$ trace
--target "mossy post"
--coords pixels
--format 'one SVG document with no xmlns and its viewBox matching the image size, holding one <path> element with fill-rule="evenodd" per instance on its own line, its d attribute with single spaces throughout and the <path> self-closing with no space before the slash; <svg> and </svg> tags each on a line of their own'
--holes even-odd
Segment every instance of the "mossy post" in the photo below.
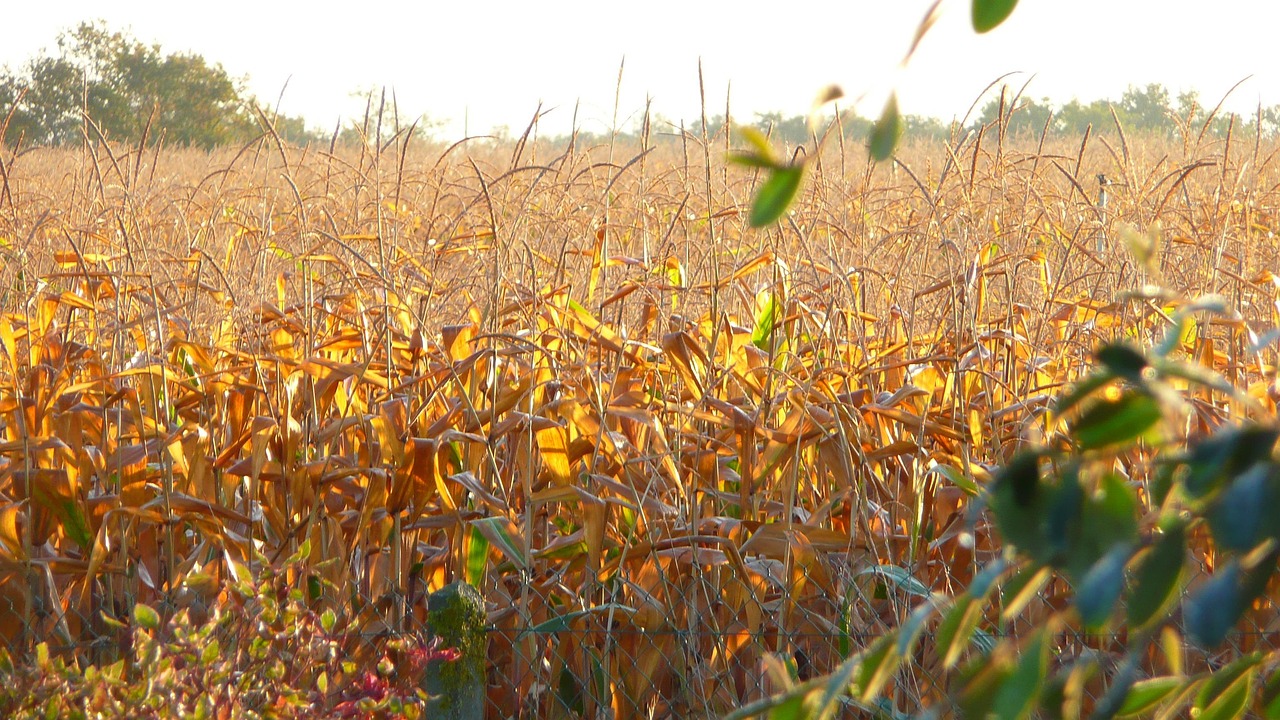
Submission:
<svg viewBox="0 0 1280 720">
<path fill-rule="evenodd" d="M 481 720 L 484 716 L 486 679 L 485 670 L 487 648 L 486 617 L 483 599 L 476 588 L 464 582 L 455 582 L 429 595 L 427 600 L 428 620 L 432 633 L 439 638 L 443 647 L 458 649 L 461 658 L 451 662 L 432 661 L 427 667 L 423 681 L 423 689 L 434 698 L 428 706 L 429 717 L 453 720 Z"/>
</svg>

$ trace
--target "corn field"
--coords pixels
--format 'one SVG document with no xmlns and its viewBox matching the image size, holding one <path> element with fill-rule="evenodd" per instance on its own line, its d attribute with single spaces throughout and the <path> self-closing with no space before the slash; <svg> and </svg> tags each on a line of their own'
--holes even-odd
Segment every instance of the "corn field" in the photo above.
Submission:
<svg viewBox="0 0 1280 720">
<path fill-rule="evenodd" d="M 1243 389 L 1244 398 L 1192 387 L 1181 435 L 1203 435 L 1227 421 L 1276 414 L 1275 351 L 1266 330 L 1280 325 L 1277 145 L 1266 137 L 1127 137 L 1118 128 L 1074 138 L 1007 137 L 998 122 L 941 144 L 907 143 L 893 163 L 870 164 L 860 141 L 833 134 L 810 158 L 800 198 L 773 228 L 749 230 L 746 212 L 763 177 L 725 161 L 737 138 L 680 132 L 600 145 L 525 138 L 431 146 L 401 135 L 366 148 L 294 148 L 271 138 L 216 153 L 104 145 L 3 153 L 0 230 L 0 649 L 15 663 L 45 652 L 72 664 L 110 663 L 128 653 L 120 630 L 138 604 L 198 622 L 244 606 L 234 587 L 274 567 L 279 588 L 347 632 L 345 650 L 360 668 L 377 662 L 379 641 L 426 631 L 424 597 L 456 579 L 475 584 L 486 601 L 489 717 L 717 717 L 778 690 L 771 667 L 784 662 L 800 680 L 821 674 L 909 618 L 918 603 L 962 592 L 1004 548 L 979 500 L 994 471 L 1025 443 L 1054 435 L 1053 400 L 1086 372 L 1099 342 L 1160 343 L 1182 298 L 1213 293 L 1233 312 L 1188 326 L 1174 350 Z M 892 677 L 878 711 L 896 716 L 942 705 L 957 654 L 931 625 L 907 667 Z M 1063 604 L 1064 580 L 1042 578 L 973 613 L 976 645 L 1034 628 Z M 1273 650 L 1280 642 L 1280 616 L 1270 599 L 1252 607 L 1231 651 Z M 1076 632 L 1058 636 L 1059 657 L 1115 653 L 1124 636 Z M 1115 469 L 1149 499 L 1143 449 L 1116 456 Z M 1195 567 L 1210 573 L 1218 556 L 1207 534 L 1192 543 Z M 298 662 L 283 670 L 295 685 L 314 687 L 322 666 Z M 1187 646 L 1187 668 L 1216 668 L 1224 657 Z M 231 623 L 223 647 L 253 635 Z M 1103 688 L 1084 687 L 1086 707 Z"/>
</svg>

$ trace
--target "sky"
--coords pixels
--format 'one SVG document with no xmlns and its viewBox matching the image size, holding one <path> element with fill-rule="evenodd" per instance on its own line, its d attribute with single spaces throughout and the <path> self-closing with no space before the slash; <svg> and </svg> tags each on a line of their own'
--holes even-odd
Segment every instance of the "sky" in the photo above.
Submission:
<svg viewBox="0 0 1280 720">
<path fill-rule="evenodd" d="M 250 92 L 317 127 L 332 129 L 340 119 L 361 115 L 369 89 L 393 91 L 402 120 L 422 116 L 439 125 L 438 137 L 449 141 L 504 126 L 519 135 L 542 103 L 541 133 L 561 134 L 576 125 L 600 133 L 616 127 L 633 127 L 651 98 L 653 112 L 668 119 L 694 120 L 700 115 L 699 62 L 702 68 L 708 115 L 723 114 L 727 96 L 732 116 L 749 121 L 758 113 L 805 114 L 822 88 L 834 83 L 845 91 L 841 104 L 873 118 L 896 88 L 902 112 L 961 120 L 990 83 L 1011 72 L 1005 81 L 1038 99 L 1118 99 L 1129 85 L 1164 84 L 1173 94 L 1194 89 L 1210 107 L 1243 79 L 1224 106 L 1239 113 L 1280 103 L 1280 58 L 1274 51 L 1280 4 L 1267 0 L 1221 0 L 1211 3 L 1182 0 L 1022 0 L 1006 24 L 980 37 L 969 26 L 969 0 L 941 0 L 939 19 L 905 68 L 900 63 L 932 0 L 784 0 L 780 1 L 654 0 L 644 3 L 580 0 L 321 3 L 267 0 L 196 3 L 108 0 L 21 2 L 5 10 L 7 28 L 0 63 L 15 71 L 43 49 L 55 50 L 57 34 L 93 18 L 170 52 L 196 52 L 246 80 Z"/>
</svg>

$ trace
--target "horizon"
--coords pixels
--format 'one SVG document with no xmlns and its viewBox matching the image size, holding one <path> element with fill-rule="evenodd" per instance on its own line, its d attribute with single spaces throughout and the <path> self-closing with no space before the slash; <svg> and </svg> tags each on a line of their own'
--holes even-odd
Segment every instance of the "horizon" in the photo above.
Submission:
<svg viewBox="0 0 1280 720">
<path fill-rule="evenodd" d="M 462 8 L 389 5 L 386 14 L 366 13 L 337 17 L 300 13 L 295 6 L 223 2 L 217 12 L 192 23 L 159 2 L 70 2 L 17 8 L 18 41 L 0 48 L 0 64 L 17 71 L 43 50 L 55 50 L 57 34 L 97 19 L 167 53 L 190 52 L 222 66 L 262 102 L 323 131 L 363 115 L 363 92 L 385 90 L 404 118 L 423 117 L 442 126 L 439 136 L 482 135 L 503 127 L 519 135 L 542 102 L 541 134 L 562 136 L 575 126 L 593 134 L 627 129 L 640 118 L 650 97 L 655 116 L 688 121 L 703 113 L 698 81 L 701 62 L 706 114 L 751 118 L 760 114 L 805 115 L 818 91 L 834 82 L 846 92 L 840 108 L 876 118 L 890 90 L 898 91 L 902 113 L 951 122 L 987 101 L 983 91 L 1001 75 L 1014 91 L 1029 81 L 1024 97 L 1060 105 L 1073 101 L 1118 100 L 1127 88 L 1163 84 L 1174 98 L 1184 91 L 1197 91 L 1202 105 L 1212 108 L 1231 87 L 1244 81 L 1223 105 L 1225 110 L 1249 116 L 1257 106 L 1280 105 L 1280 72 L 1269 70 L 1265 30 L 1280 23 L 1280 9 L 1263 2 L 1232 0 L 1209 14 L 1191 12 L 1191 2 L 1128 3 L 1116 8 L 1101 0 L 1064 4 L 1021 2 L 1003 27 L 978 37 L 968 25 L 968 2 L 944 1 L 939 19 L 905 69 L 898 66 L 930 1 L 830 8 L 812 0 L 796 0 L 781 24 L 775 7 L 752 1 L 726 9 L 704 5 L 679 9 L 684 16 L 673 19 L 663 7 L 598 7 L 580 0 L 556 0 L 533 6 L 494 0 L 480 26 Z M 823 21 L 819 30 L 802 26 L 808 15 Z M 861 37 L 839 28 L 868 27 Z"/>
</svg>

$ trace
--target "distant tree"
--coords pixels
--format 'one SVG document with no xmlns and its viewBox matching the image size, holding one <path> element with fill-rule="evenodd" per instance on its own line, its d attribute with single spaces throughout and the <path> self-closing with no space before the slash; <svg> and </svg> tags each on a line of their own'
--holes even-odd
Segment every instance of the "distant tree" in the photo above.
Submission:
<svg viewBox="0 0 1280 720">
<path fill-rule="evenodd" d="M 773 137 L 791 146 L 802 145 L 809 141 L 811 135 L 808 118 L 801 115 L 786 118 L 779 112 L 771 112 L 767 113 L 757 113 L 754 125 L 763 132 L 771 132 Z"/>
<path fill-rule="evenodd" d="M 1001 97 L 992 98 L 983 108 L 979 116 L 979 122 L 984 125 L 995 122 L 1002 110 L 1005 114 L 1007 133 L 1016 136 L 1026 133 L 1037 134 L 1043 131 L 1045 124 L 1053 110 L 1048 97 L 1039 101 L 1029 98 L 1020 97 L 1015 100 L 1006 94 Z"/>
<path fill-rule="evenodd" d="M 1142 88 L 1130 86 L 1118 101 L 1098 100 L 1086 103 L 1075 98 L 1055 109 L 1049 98 L 1043 98 L 1039 101 L 1022 97 L 1011 104 L 1006 95 L 1004 100 L 1007 126 L 1010 133 L 1017 134 L 1029 131 L 1037 133 L 1043 131 L 1047 120 L 1050 132 L 1078 135 L 1091 125 L 1095 128 L 1109 127 L 1114 123 L 1112 111 L 1127 130 L 1148 133 L 1171 133 L 1177 126 L 1181 111 L 1171 104 L 1169 91 L 1161 84 L 1150 84 Z M 985 124 L 993 122 L 999 115 L 1002 105 L 1002 99 L 998 97 L 989 101 L 983 108 L 978 122 Z M 1180 96 L 1180 103 L 1185 101 L 1186 97 Z"/>
<path fill-rule="evenodd" d="M 1087 104 L 1075 99 L 1073 99 L 1061 107 L 1057 113 L 1057 119 L 1054 125 L 1054 129 L 1065 134 L 1076 135 L 1082 134 L 1090 125 L 1095 128 L 1110 127 L 1113 122 L 1111 115 L 1112 104 L 1104 100 L 1096 100 Z"/>
<path fill-rule="evenodd" d="M 221 65 L 208 63 L 202 56 L 186 53 L 163 54 L 158 45 L 145 45 L 125 33 L 112 32 L 99 23 L 85 23 L 58 37 L 56 56 L 45 53 L 29 61 L 20 72 L 0 72 L 0 109 L 6 112 L 18 103 L 4 140 L 12 143 L 21 135 L 30 143 L 57 144 L 79 141 L 86 128 L 85 115 L 110 139 L 131 142 L 140 140 L 149 123 L 157 137 L 162 131 L 168 142 L 205 147 L 243 141 L 257 134 L 257 122 L 251 110 L 253 101 L 245 92 L 241 81 L 231 77 Z"/>
<path fill-rule="evenodd" d="M 1170 102 L 1169 91 L 1162 85 L 1153 83 L 1141 88 L 1130 86 L 1125 92 L 1116 106 L 1118 113 L 1129 128 L 1147 132 L 1160 132 L 1167 133 L 1173 129 L 1176 113 Z"/>
<path fill-rule="evenodd" d="M 922 138 L 934 141 L 948 141 L 951 137 L 952 128 L 950 123 L 946 123 L 934 117 L 917 115 L 905 115 L 902 120 L 905 136 L 911 138 Z M 862 119 L 864 129 L 857 135 L 861 138 L 870 132 L 871 121 Z M 851 132 L 846 128 L 846 135 Z"/>
<path fill-rule="evenodd" d="M 311 144 L 329 144 L 332 135 L 308 126 L 305 119 L 301 116 L 274 115 L 264 111 L 264 115 L 272 125 L 279 136 L 284 140 L 292 144 L 301 146 Z"/>
</svg>

